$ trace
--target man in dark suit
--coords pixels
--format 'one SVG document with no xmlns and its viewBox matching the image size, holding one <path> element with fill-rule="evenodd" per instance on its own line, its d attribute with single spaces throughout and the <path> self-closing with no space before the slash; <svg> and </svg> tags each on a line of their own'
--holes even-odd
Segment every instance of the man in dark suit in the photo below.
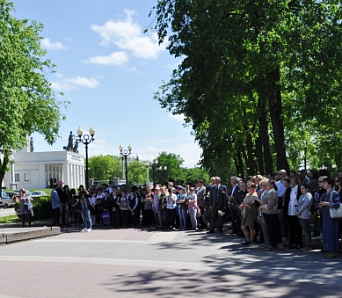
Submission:
<svg viewBox="0 0 342 298">
<path fill-rule="evenodd" d="M 230 180 L 232 188 L 230 194 L 228 198 L 229 202 L 232 221 L 233 234 L 237 234 L 238 236 L 242 236 L 241 225 L 241 213 L 239 207 L 241 203 L 241 194 L 239 184 L 240 179 L 236 176 L 232 176 Z"/>
<path fill-rule="evenodd" d="M 211 220 L 210 229 L 208 233 L 213 233 L 214 231 L 215 225 L 217 228 L 217 232 L 222 233 L 223 231 L 223 215 L 221 215 L 221 212 L 227 208 L 227 188 L 226 186 L 221 184 L 221 178 L 219 177 L 215 177 L 215 179 L 216 185 L 211 187 L 210 194 L 209 203 L 209 207 L 211 211 Z"/>
</svg>

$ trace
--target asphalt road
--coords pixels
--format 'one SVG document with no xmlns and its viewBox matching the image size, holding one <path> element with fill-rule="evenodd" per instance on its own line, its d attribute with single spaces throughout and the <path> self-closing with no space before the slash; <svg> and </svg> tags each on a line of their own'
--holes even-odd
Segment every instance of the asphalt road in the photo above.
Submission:
<svg viewBox="0 0 342 298">
<path fill-rule="evenodd" d="M 224 234 L 207 234 L 203 232 L 168 232 L 134 229 L 115 230 L 111 229 L 95 230 L 89 233 L 79 233 L 77 228 L 66 230 L 61 235 L 0 246 L 0 274 L 1 280 L 0 297 L 184 297 L 341 297 L 342 273 L 341 257 L 326 260 L 323 253 L 316 251 L 306 252 L 283 249 L 273 253 L 257 246 L 245 247 L 241 243 L 244 239 Z"/>
</svg>

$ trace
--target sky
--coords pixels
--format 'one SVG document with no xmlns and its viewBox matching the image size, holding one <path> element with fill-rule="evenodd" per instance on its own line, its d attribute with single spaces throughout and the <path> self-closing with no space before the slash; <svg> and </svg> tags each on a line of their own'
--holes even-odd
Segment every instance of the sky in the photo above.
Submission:
<svg viewBox="0 0 342 298">
<path fill-rule="evenodd" d="M 59 137 L 52 146 L 47 144 L 43 137 L 37 133 L 33 134 L 35 152 L 50 151 L 58 151 L 68 144 L 68 137 L 71 130 L 75 135 L 79 126 L 86 134 L 91 126 L 96 130 L 95 141 L 89 145 L 89 156 L 102 155 L 118 155 L 120 143 L 125 149 L 130 143 L 133 156 L 138 156 L 140 160 L 154 160 L 162 152 L 173 153 L 184 159 L 183 167 L 195 167 L 200 158 L 201 150 L 191 134 L 191 127 L 184 127 L 183 117 L 179 115 L 175 116 L 160 107 L 159 102 L 152 97 L 164 81 L 168 82 L 173 71 L 181 61 L 170 55 L 166 49 L 166 44 L 158 46 L 156 30 L 149 30 L 147 34 L 143 31 L 153 26 L 153 17 L 147 16 L 158 0 L 12 0 L 16 9 L 13 16 L 19 19 L 29 19 L 43 24 L 41 47 L 49 52 L 45 56 L 57 65 L 55 74 L 46 74 L 55 92 L 62 92 L 64 96 L 56 96 L 57 101 L 68 101 L 67 109 L 61 109 L 67 120 L 61 122 Z M 84 145 L 79 144 L 79 153 L 85 154 Z"/>
</svg>

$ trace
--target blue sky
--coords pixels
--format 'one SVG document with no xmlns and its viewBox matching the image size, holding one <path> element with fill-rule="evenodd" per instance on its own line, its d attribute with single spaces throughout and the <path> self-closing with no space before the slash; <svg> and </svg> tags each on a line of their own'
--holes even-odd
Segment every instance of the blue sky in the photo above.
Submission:
<svg viewBox="0 0 342 298">
<path fill-rule="evenodd" d="M 44 25 L 42 47 L 48 51 L 47 58 L 57 65 L 56 73 L 47 75 L 54 90 L 63 92 L 64 96 L 56 98 L 71 102 L 64 112 L 67 119 L 61 123 L 60 137 L 53 146 L 48 145 L 40 135 L 33 133 L 35 152 L 60 150 L 67 145 L 70 130 L 75 134 L 80 125 L 85 132 L 92 126 L 96 129 L 95 142 L 89 146 L 89 156 L 104 154 L 118 155 L 120 143 L 126 148 L 130 143 L 133 149 L 131 154 L 139 156 L 140 160 L 153 160 L 163 151 L 179 155 L 185 160 L 183 167 L 194 167 L 200 158 L 201 151 L 191 135 L 191 128 L 183 126 L 183 117 L 173 116 L 159 106 L 159 102 L 153 99 L 153 93 L 157 91 L 163 80 L 168 81 L 173 70 L 180 61 L 169 55 L 164 45 L 157 46 L 156 32 L 142 33 L 154 21 L 148 15 L 157 0 L 12 0 L 16 9 L 15 18 L 35 20 Z M 84 146 L 79 145 L 79 151 L 84 154 Z"/>
</svg>

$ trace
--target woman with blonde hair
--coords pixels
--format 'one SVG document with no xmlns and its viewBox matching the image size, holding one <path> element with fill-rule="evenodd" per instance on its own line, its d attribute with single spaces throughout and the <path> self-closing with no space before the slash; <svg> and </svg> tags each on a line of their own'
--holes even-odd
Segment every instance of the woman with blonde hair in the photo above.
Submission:
<svg viewBox="0 0 342 298">
<path fill-rule="evenodd" d="M 19 212 L 22 222 L 22 226 L 25 227 L 25 221 L 27 221 L 30 227 L 31 225 L 31 215 L 33 215 L 33 206 L 31 200 L 31 199 L 27 194 L 25 190 L 26 189 L 21 188 L 19 192 L 19 197 L 20 203 L 19 208 Z"/>
<path fill-rule="evenodd" d="M 241 228 L 245 236 L 246 240 L 244 244 L 247 245 L 251 244 L 253 242 L 254 238 L 255 212 L 255 199 L 257 199 L 256 187 L 256 183 L 251 183 L 247 185 L 247 187 L 248 193 L 239 207 L 241 211 L 242 218 L 241 219 Z"/>
</svg>

